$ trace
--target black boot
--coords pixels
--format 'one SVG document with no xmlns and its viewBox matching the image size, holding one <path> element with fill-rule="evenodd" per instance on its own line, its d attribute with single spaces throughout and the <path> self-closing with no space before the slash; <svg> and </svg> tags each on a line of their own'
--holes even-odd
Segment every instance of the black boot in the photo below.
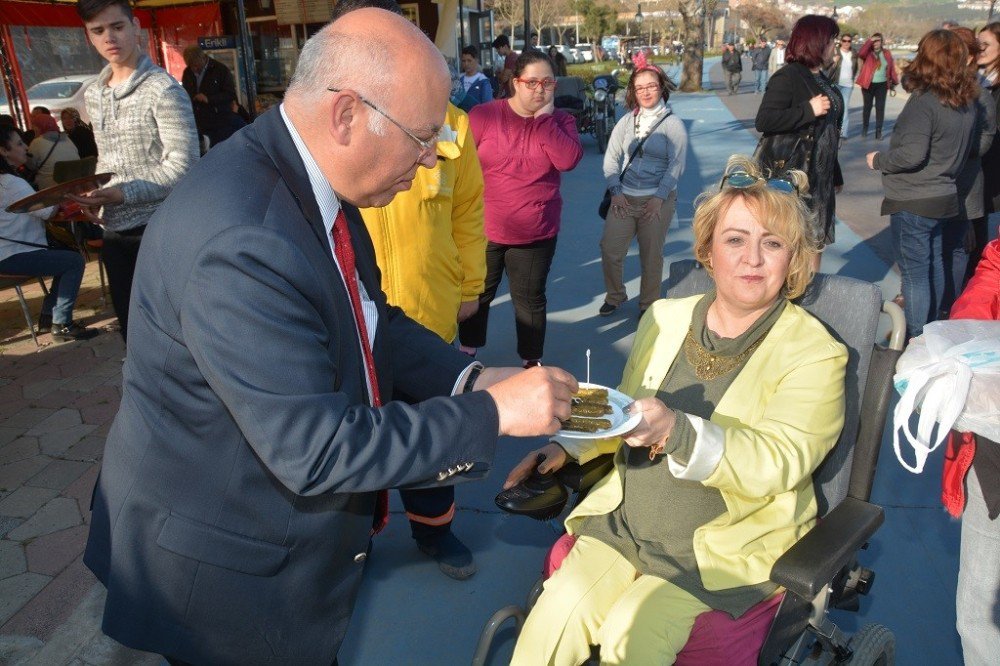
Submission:
<svg viewBox="0 0 1000 666">
<path fill-rule="evenodd" d="M 877 128 L 875 134 L 875 139 L 877 140 L 881 140 L 882 138 L 882 130 L 881 128 Z"/>
<path fill-rule="evenodd" d="M 869 130 L 868 125 L 863 125 L 862 132 L 861 134 L 863 138 L 868 136 L 868 132 Z"/>
</svg>

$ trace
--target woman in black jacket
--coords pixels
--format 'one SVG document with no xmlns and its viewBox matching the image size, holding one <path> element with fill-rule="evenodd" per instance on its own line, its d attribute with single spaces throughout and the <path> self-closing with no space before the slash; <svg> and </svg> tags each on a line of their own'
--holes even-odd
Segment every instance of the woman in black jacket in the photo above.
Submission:
<svg viewBox="0 0 1000 666">
<path fill-rule="evenodd" d="M 997 113 L 998 131 L 989 150 L 982 157 L 985 211 L 988 218 L 992 217 L 995 223 L 996 214 L 1000 214 L 1000 22 L 993 22 L 980 29 L 978 36 L 981 49 L 978 55 L 978 64 L 982 67 L 983 83 L 991 93 Z M 984 220 L 981 224 L 974 227 L 976 235 L 976 250 L 970 259 L 969 276 L 974 272 L 983 248 L 989 240 L 988 222 Z"/>
<path fill-rule="evenodd" d="M 783 134 L 811 135 L 813 139 L 807 171 L 810 193 L 809 205 L 814 214 L 812 232 L 814 241 L 823 247 L 834 242 L 835 194 L 843 184 L 838 159 L 840 127 L 844 105 L 841 93 L 820 71 L 831 62 L 836 48 L 839 29 L 835 21 L 827 17 L 816 15 L 807 15 L 798 20 L 793 28 L 786 52 L 787 66 L 778 70 L 770 80 L 755 120 L 756 129 L 766 137 Z"/>
</svg>

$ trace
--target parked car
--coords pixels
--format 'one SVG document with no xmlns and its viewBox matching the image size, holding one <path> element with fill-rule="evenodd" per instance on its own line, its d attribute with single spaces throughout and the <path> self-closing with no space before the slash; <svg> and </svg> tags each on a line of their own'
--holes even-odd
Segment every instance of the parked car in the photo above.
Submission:
<svg viewBox="0 0 1000 666">
<path fill-rule="evenodd" d="M 579 64 L 585 62 L 584 55 L 576 48 L 574 47 L 569 49 L 570 56 L 567 56 L 568 60 L 572 56 L 572 63 Z"/>
<path fill-rule="evenodd" d="M 580 53 L 583 56 L 584 62 L 593 62 L 595 59 L 595 52 L 592 44 L 588 43 L 579 43 L 574 46 Z"/>
<path fill-rule="evenodd" d="M 90 119 L 87 113 L 84 97 L 87 88 L 97 80 L 97 74 L 84 74 L 59 77 L 45 80 L 32 86 L 26 90 L 29 106 L 29 110 L 37 106 L 42 106 L 48 108 L 61 127 L 60 114 L 63 109 L 73 107 L 78 110 L 83 121 L 89 123 Z M 11 113 L 6 98 L 0 100 L 0 113 Z"/>
</svg>

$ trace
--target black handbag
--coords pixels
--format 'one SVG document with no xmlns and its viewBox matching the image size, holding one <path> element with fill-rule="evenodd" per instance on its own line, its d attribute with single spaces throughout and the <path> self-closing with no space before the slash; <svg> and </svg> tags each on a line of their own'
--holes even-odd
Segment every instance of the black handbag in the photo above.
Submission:
<svg viewBox="0 0 1000 666">
<path fill-rule="evenodd" d="M 815 144 L 815 130 L 818 120 L 812 123 L 807 127 L 795 132 L 776 134 L 761 137 L 753 154 L 753 158 L 766 174 L 780 174 L 790 169 L 800 170 L 809 175 Z M 806 80 L 806 85 L 811 91 L 812 87 Z"/>
<path fill-rule="evenodd" d="M 799 132 L 770 135 L 761 138 L 753 154 L 754 159 L 766 173 L 779 174 L 791 169 L 800 170 L 808 174 L 810 169 L 815 141 L 814 126 L 810 126 Z"/>
<path fill-rule="evenodd" d="M 641 149 L 645 141 L 662 122 L 673 113 L 669 111 L 651 127 L 649 131 L 639 142 L 629 158 L 625 166 L 619 175 L 619 183 L 622 182 L 624 175 Z M 607 215 L 610 209 L 612 196 L 610 188 L 607 188 L 599 205 L 598 211 L 601 218 L 606 220 Z"/>
</svg>

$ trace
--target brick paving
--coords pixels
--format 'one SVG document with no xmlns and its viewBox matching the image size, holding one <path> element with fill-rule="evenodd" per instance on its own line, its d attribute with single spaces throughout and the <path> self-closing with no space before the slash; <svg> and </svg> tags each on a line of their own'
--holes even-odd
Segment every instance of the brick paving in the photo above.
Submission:
<svg viewBox="0 0 1000 666">
<path fill-rule="evenodd" d="M 125 352 L 109 303 L 102 302 L 97 263 L 89 262 L 73 317 L 88 326 L 104 330 L 90 341 L 55 344 L 47 334 L 38 336 L 39 347 L 32 341 L 13 288 L 0 292 L 0 664 L 54 664 L 95 665 L 160 663 L 159 657 L 127 649 L 99 633 L 99 623 L 104 591 L 81 561 L 88 531 L 90 496 L 97 476 L 106 434 L 119 405 L 121 388 L 120 366 Z M 34 283 L 23 288 L 31 312 L 36 318 L 42 301 L 42 289 Z"/>
</svg>

